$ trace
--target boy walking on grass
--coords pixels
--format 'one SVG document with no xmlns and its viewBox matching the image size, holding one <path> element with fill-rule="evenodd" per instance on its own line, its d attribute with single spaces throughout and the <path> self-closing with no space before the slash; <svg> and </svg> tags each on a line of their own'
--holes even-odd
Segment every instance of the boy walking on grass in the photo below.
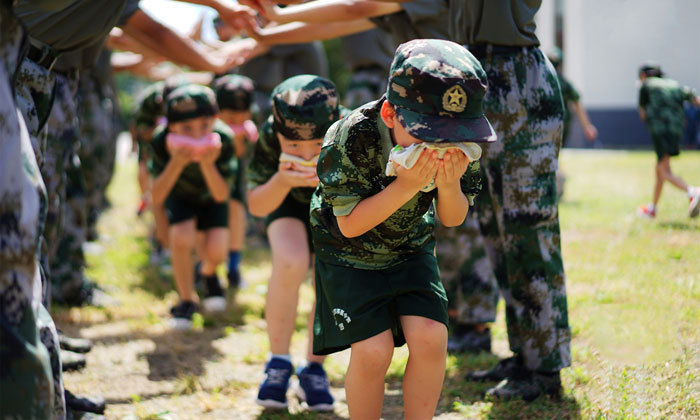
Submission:
<svg viewBox="0 0 700 420">
<path fill-rule="evenodd" d="M 213 91 L 207 87 L 196 85 L 188 85 L 176 89 L 167 98 L 167 126 L 153 137 L 150 169 L 154 178 L 152 196 L 155 205 L 165 204 L 169 225 L 169 238 L 175 281 L 181 301 L 170 310 L 173 316 L 172 325 L 174 329 L 190 329 L 193 314 L 198 310 L 198 298 L 194 288 L 192 251 L 195 247 L 197 231 L 205 233 L 203 259 L 200 270 L 207 288 L 207 295 L 203 302 L 206 309 L 221 310 L 226 307 L 224 293 L 216 273 L 216 268 L 226 257 L 228 246 L 228 199 L 238 168 L 233 145 L 231 129 L 215 118 L 219 111 Z"/>
<path fill-rule="evenodd" d="M 452 42 L 437 40 L 414 40 L 398 47 L 393 61 L 386 96 L 357 109 L 329 130 L 324 140 L 317 171 L 320 182 L 312 200 L 311 218 L 316 256 L 317 301 L 314 328 L 314 354 L 327 354 L 351 347 L 350 363 L 346 377 L 346 395 L 351 417 L 361 419 L 378 419 L 381 413 L 385 375 L 392 358 L 394 346 L 408 345 L 410 356 L 406 367 L 403 386 L 405 419 L 432 419 L 440 394 L 445 371 L 447 336 L 447 301 L 434 254 L 435 241 L 433 233 L 436 212 L 444 226 L 456 226 L 462 223 L 482 184 L 475 147 L 464 143 L 494 141 L 495 135 L 482 110 L 482 99 L 486 90 L 486 75 L 478 62 L 466 49 Z"/>
<path fill-rule="evenodd" d="M 678 156 L 683 129 L 683 121 L 684 115 L 683 102 L 692 101 L 696 106 L 700 106 L 700 97 L 696 96 L 690 88 L 681 85 L 674 80 L 663 78 L 663 74 L 659 66 L 653 65 L 643 65 L 639 71 L 639 77 L 641 84 L 639 95 L 639 111 L 640 117 L 648 126 L 657 156 L 656 179 L 652 202 L 639 207 L 637 212 L 640 217 L 654 218 L 664 182 L 667 181 L 683 191 L 687 192 L 690 201 L 689 208 L 689 216 L 694 219 L 700 212 L 700 188 L 687 185 L 680 177 L 671 172 L 670 163 L 670 156 Z"/>
<path fill-rule="evenodd" d="M 309 208 L 311 197 L 318 182 L 316 163 L 324 135 L 330 125 L 340 118 L 339 98 L 333 83 L 319 76 L 301 75 L 287 79 L 272 91 L 272 114 L 262 127 L 247 174 L 249 211 L 255 216 L 266 217 L 267 232 L 272 254 L 272 273 L 268 287 L 265 312 L 271 355 L 265 369 L 266 378 L 260 387 L 256 402 L 264 407 L 287 408 L 286 393 L 293 370 L 289 349 L 295 324 L 300 286 L 307 276 L 314 251 L 309 222 Z M 334 402 L 322 364 L 325 358 L 311 353 L 313 309 L 309 318 L 309 339 L 306 360 L 297 370 L 299 385 L 295 390 L 299 397 L 310 410 L 332 410 Z"/>
</svg>

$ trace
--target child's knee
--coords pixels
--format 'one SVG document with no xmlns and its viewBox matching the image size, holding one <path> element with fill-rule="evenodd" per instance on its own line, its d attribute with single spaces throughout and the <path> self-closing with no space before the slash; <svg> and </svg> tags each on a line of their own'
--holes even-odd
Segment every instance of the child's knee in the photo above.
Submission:
<svg viewBox="0 0 700 420">
<path fill-rule="evenodd" d="M 411 355 L 423 358 L 444 358 L 446 353 L 447 341 L 447 329 L 445 325 L 431 319 L 424 318 L 420 320 L 420 326 L 411 330 L 406 336 Z"/>
<path fill-rule="evenodd" d="M 220 263 L 226 259 L 228 251 L 228 230 L 224 228 L 213 230 L 207 233 L 205 252 L 206 252 L 206 256 L 211 262 Z"/>
<path fill-rule="evenodd" d="M 309 268 L 309 253 L 301 249 L 296 250 L 290 249 L 286 249 L 276 253 L 273 258 L 273 264 L 282 271 L 287 272 L 306 272 Z"/>
<path fill-rule="evenodd" d="M 192 230 L 187 222 L 178 224 L 172 225 L 169 230 L 168 235 L 169 241 L 172 248 L 183 249 L 190 249 L 194 247 L 195 243 L 195 232 Z"/>
<path fill-rule="evenodd" d="M 352 358 L 356 360 L 358 365 L 364 370 L 376 373 L 384 373 L 388 370 L 394 351 L 392 335 L 382 333 L 382 334 L 352 345 Z M 385 334 L 389 337 L 384 337 Z"/>
</svg>

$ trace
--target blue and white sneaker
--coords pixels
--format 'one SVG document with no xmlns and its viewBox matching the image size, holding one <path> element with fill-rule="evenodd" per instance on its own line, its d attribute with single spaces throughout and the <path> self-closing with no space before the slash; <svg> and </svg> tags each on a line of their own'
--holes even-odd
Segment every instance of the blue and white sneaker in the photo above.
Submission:
<svg viewBox="0 0 700 420">
<path fill-rule="evenodd" d="M 334 399 L 330 392 L 327 376 L 321 364 L 314 362 L 309 362 L 307 366 L 302 369 L 297 370 L 298 382 L 295 387 L 295 393 L 301 402 L 303 407 L 312 411 L 333 411 L 334 407 Z"/>
<path fill-rule="evenodd" d="M 260 387 L 256 401 L 257 404 L 267 408 L 273 408 L 286 409 L 288 405 L 286 396 L 286 392 L 289 386 L 289 381 L 293 371 L 293 365 L 288 361 L 280 358 L 274 357 L 266 364 L 265 372 L 266 376 Z"/>
</svg>

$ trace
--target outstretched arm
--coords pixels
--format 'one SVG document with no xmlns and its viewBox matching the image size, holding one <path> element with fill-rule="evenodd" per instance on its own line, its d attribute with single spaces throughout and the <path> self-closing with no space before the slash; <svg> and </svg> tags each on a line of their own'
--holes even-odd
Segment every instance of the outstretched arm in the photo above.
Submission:
<svg viewBox="0 0 700 420">
<path fill-rule="evenodd" d="M 298 21 L 312 23 L 345 22 L 358 19 L 376 17 L 401 11 L 400 3 L 391 3 L 367 0 L 319 0 L 279 9 L 271 0 L 262 1 L 266 16 L 269 20 L 281 23 L 286 23 Z"/>
<path fill-rule="evenodd" d="M 582 126 L 584 130 L 585 135 L 590 142 L 594 141 L 597 137 L 598 133 L 596 127 L 591 123 L 587 113 L 580 101 L 575 101 L 577 102 L 573 102 L 573 107 L 578 119 Z"/>
<path fill-rule="evenodd" d="M 259 30 L 255 37 L 261 43 L 268 46 L 283 44 L 305 43 L 320 40 L 325 40 L 360 32 L 372 29 L 375 25 L 367 19 L 359 19 L 348 22 L 314 23 L 306 23 L 296 22 L 273 27 L 269 27 Z"/>
</svg>

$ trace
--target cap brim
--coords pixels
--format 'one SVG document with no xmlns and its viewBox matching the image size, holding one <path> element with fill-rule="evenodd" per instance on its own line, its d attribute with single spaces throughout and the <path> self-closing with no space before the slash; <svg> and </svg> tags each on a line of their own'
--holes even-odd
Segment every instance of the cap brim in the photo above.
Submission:
<svg viewBox="0 0 700 420">
<path fill-rule="evenodd" d="M 438 142 L 465 142 L 486 143 L 495 142 L 497 138 L 495 131 L 485 116 L 470 119 L 443 117 L 422 114 L 400 107 L 394 107 L 397 111 L 399 121 L 409 134 L 423 141 Z"/>
</svg>

